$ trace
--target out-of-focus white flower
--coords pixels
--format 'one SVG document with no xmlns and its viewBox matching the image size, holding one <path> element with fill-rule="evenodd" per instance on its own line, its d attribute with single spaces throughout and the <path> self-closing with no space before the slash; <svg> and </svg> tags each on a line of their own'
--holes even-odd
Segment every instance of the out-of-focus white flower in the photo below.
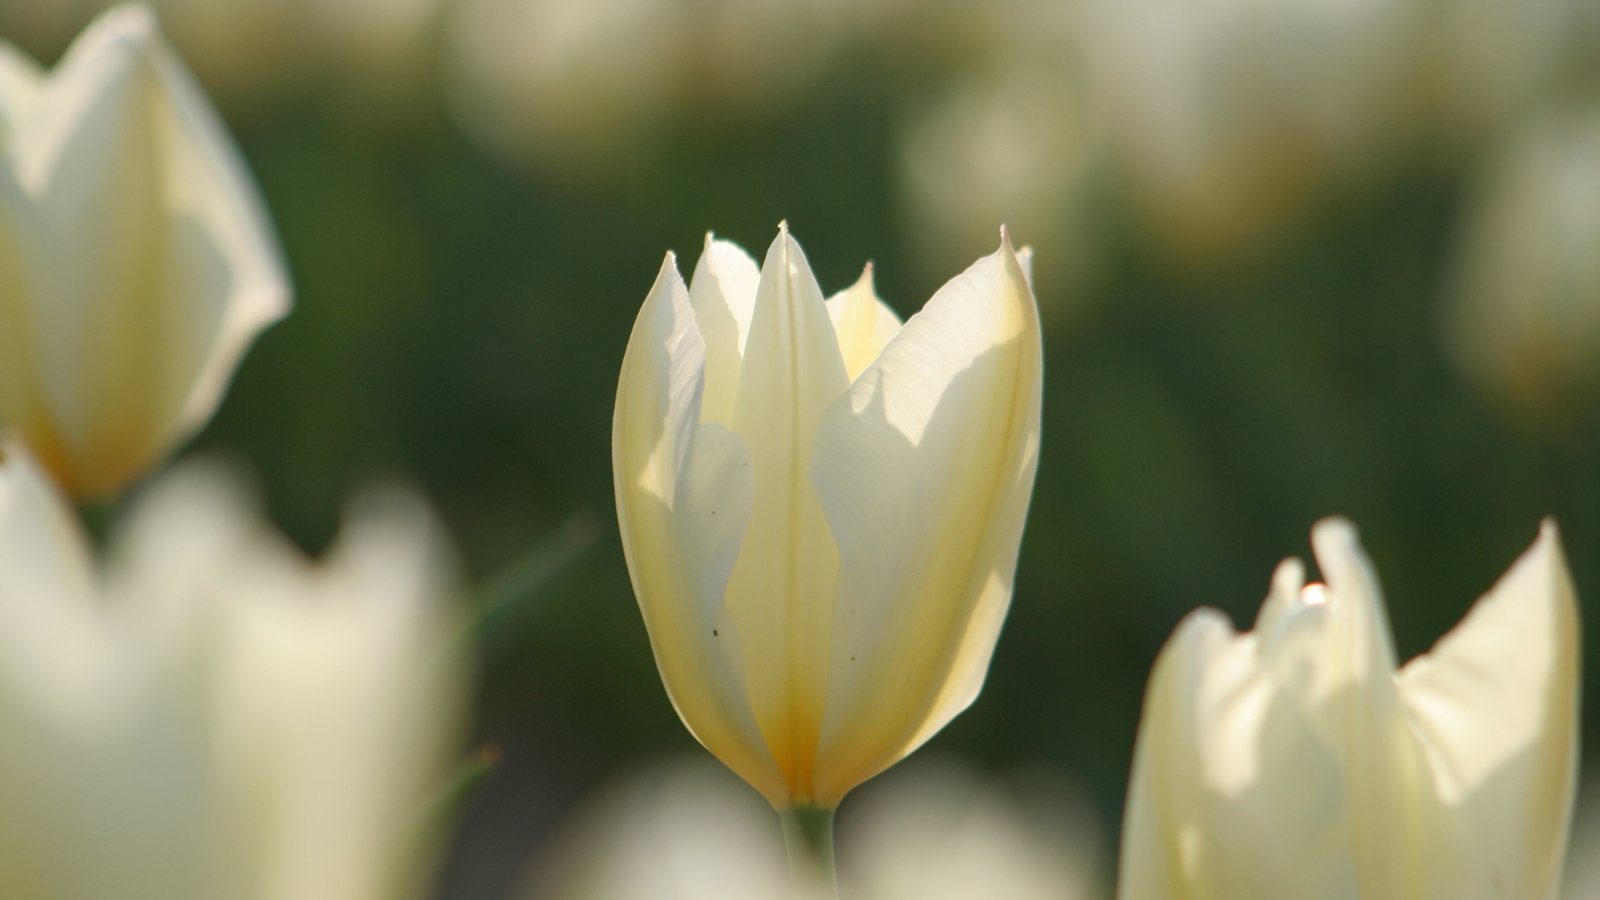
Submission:
<svg viewBox="0 0 1600 900">
<path fill-rule="evenodd" d="M 1010 64 L 995 72 L 975 72 L 964 77 L 935 105 L 911 121 L 901 134 L 902 171 L 907 199 L 905 220 L 926 264 L 981 252 L 991 239 L 991 222 L 1004 221 L 1036 246 L 1049 249 L 1045 258 L 1054 261 L 1040 272 L 1040 297 L 1060 296 L 1047 288 L 1086 274 L 1089 263 L 1082 196 L 1092 163 L 1097 160 L 1101 131 L 1093 97 L 1067 61 L 1053 65 Z M 1046 301 L 1043 311 L 1048 319 L 1053 311 Z"/>
<path fill-rule="evenodd" d="M 1092 900 L 1105 896 L 1099 880 L 1101 842 L 1096 824 L 1081 804 L 1071 804 L 1061 789 L 1031 792 L 1027 800 L 951 764 L 925 764 L 873 786 L 851 808 L 842 833 L 841 862 L 850 896 L 873 900 L 968 900 L 985 896 L 1010 900 Z"/>
<path fill-rule="evenodd" d="M 107 565 L 98 567 L 70 509 L 17 440 L 8 440 L 0 470 L 0 896 L 110 900 L 387 900 L 420 892 L 432 833 L 420 810 L 442 783 L 442 764 L 454 744 L 463 680 L 453 619 L 443 602 L 449 589 L 440 531 L 419 501 L 398 493 L 375 494 L 354 509 L 339 541 L 324 561 L 312 564 L 260 521 L 231 476 L 216 468 L 188 463 L 149 488 L 113 540 Z"/>
<path fill-rule="evenodd" d="M 692 24 L 685 4 L 674 0 L 459 0 L 450 16 L 444 64 L 452 104 L 467 130 L 506 156 L 532 159 L 575 171 L 590 172 L 610 166 L 639 149 L 638 144 L 677 109 L 692 52 L 687 43 Z"/>
<path fill-rule="evenodd" d="M 791 900 L 790 880 L 780 829 L 770 809 L 728 772 L 708 760 L 692 758 L 635 773 L 606 788 L 563 828 L 555 841 L 540 854 L 524 895 L 530 900 Z"/>
<path fill-rule="evenodd" d="M 420 92 L 433 49 L 432 32 L 443 0 L 167 0 L 150 0 L 160 12 L 169 34 L 210 88 L 227 101 L 289 86 L 302 86 L 316 78 L 330 78 L 333 86 L 357 90 L 363 99 L 399 104 Z"/>
<path fill-rule="evenodd" d="M 772 102 L 813 82 L 843 43 L 863 34 L 880 18 L 879 4 L 842 0 L 458 0 L 448 17 L 449 33 L 443 60 L 451 103 L 467 130 L 502 155 L 588 176 L 606 173 L 649 148 L 647 140 L 668 122 L 694 108 L 746 108 Z"/>
<path fill-rule="evenodd" d="M 343 81 L 359 87 L 366 93 L 400 101 L 399 93 L 419 93 L 424 87 L 423 76 L 432 74 L 431 63 L 437 51 L 436 33 L 446 0 L 298 0 L 306 27 L 317 36 L 323 67 L 334 71 Z"/>
<path fill-rule="evenodd" d="M 1582 7 L 1594 5 L 1585 0 L 1525 0 L 1512 4 L 1489 0 L 1453 0 L 1425 4 L 1429 17 L 1420 51 L 1428 68 L 1421 76 L 1430 80 L 1435 115 L 1444 142 L 1474 148 L 1484 134 L 1521 114 L 1540 92 L 1551 88 L 1563 65 L 1579 50 L 1574 33 Z"/>
<path fill-rule="evenodd" d="M 1533 416 L 1552 414 L 1572 395 L 1594 394 L 1600 375 L 1600 107 L 1561 109 L 1546 113 L 1512 134 L 1480 175 L 1457 248 L 1441 321 L 1445 345 L 1464 374 L 1490 396 Z"/>
<path fill-rule="evenodd" d="M 144 472 L 209 418 L 253 336 L 289 309 L 289 287 L 275 237 L 243 162 L 212 107 L 161 38 L 148 8 L 124 5 L 103 14 L 78 38 L 54 72 L 45 73 L 8 44 L 0 43 L 0 418 L 19 430 L 68 491 L 80 498 L 105 498 Z"/>
<path fill-rule="evenodd" d="M 435 49 L 434 26 L 445 0 L 146 0 L 160 16 L 167 34 L 210 93 L 229 108 L 279 90 L 306 87 L 319 78 L 338 90 L 349 91 L 368 103 L 354 109 L 367 110 L 375 100 L 393 109 L 425 95 Z M 9 34 L 26 46 L 58 46 L 108 4 L 103 0 L 45 0 L 41 3 L 0 3 L 0 34 Z"/>
<path fill-rule="evenodd" d="M 846 896 L 860 900 L 965 900 L 994 897 L 1003 900 L 1091 900 L 1104 896 L 1096 881 L 1100 843 L 1091 820 L 1080 810 L 1046 794 L 1023 806 L 1006 791 L 950 764 L 923 765 L 866 789 L 841 824 L 841 872 Z M 781 834 L 769 810 L 725 771 L 697 760 L 684 760 L 627 777 L 589 804 L 536 861 L 525 900 L 788 900 L 792 897 Z"/>
<path fill-rule="evenodd" d="M 1535 543 L 1435 648 L 1398 669 L 1378 582 L 1349 522 L 1330 518 L 1313 529 L 1313 544 L 1326 584 L 1303 585 L 1303 566 L 1292 558 L 1279 566 L 1253 632 L 1239 636 L 1215 610 L 1200 610 L 1185 620 L 1158 658 L 1147 690 L 1124 823 L 1119 900 L 1342 898 L 1428 898 L 1432 900 L 1550 900 L 1556 896 L 1569 823 L 1577 757 L 1579 626 L 1576 600 L 1555 527 L 1547 522 Z"/>
<path fill-rule="evenodd" d="M 1424 7 L 1413 0 L 1105 0 L 1090 5 L 1085 44 L 1108 115 L 1113 164 L 1133 201 L 1176 260 L 1203 264 L 1247 254 L 1259 241 L 1337 177 L 1362 168 L 1406 135 L 1403 127 L 1416 112 L 1416 42 Z"/>
<path fill-rule="evenodd" d="M 1016 557 L 1037 463 L 1043 360 L 1038 312 L 1021 262 L 1002 233 L 1002 247 L 944 286 L 903 326 L 865 283 L 826 302 L 798 244 L 782 225 L 762 267 L 731 243 L 708 239 L 691 286 L 685 287 L 670 252 L 637 318 L 619 379 L 612 440 L 616 498 L 625 554 L 665 686 L 686 728 L 781 811 L 805 806 L 831 810 L 849 790 L 911 753 L 977 698 L 1010 600 Z"/>
<path fill-rule="evenodd" d="M 882 13 L 885 0 L 705 0 L 683 4 L 696 11 L 695 57 L 703 67 L 695 86 L 718 98 L 748 105 L 780 99 L 784 93 L 809 86 L 841 45 L 868 30 Z"/>
</svg>

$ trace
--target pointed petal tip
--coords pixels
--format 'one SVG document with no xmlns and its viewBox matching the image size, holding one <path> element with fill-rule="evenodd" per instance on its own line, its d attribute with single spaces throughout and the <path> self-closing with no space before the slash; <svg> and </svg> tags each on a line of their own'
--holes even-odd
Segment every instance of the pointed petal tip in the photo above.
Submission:
<svg viewBox="0 0 1600 900">
<path fill-rule="evenodd" d="M 787 219 L 784 219 L 779 221 L 778 228 L 781 235 L 787 235 L 789 230 Z"/>
<path fill-rule="evenodd" d="M 670 279 L 682 283 L 682 277 L 678 267 L 678 258 L 674 251 L 668 250 L 665 255 L 656 277 L 658 286 L 662 279 Z"/>
<path fill-rule="evenodd" d="M 1530 548 L 1524 555 L 1528 557 L 1541 552 L 1547 555 L 1556 571 L 1560 573 L 1561 579 L 1570 585 L 1571 581 L 1570 571 L 1558 523 L 1553 516 L 1547 516 L 1541 521 L 1538 535 Z"/>
<path fill-rule="evenodd" d="M 1016 257 L 1016 251 L 1012 244 L 1009 227 L 1003 224 L 1000 227 L 1001 246 L 997 253 L 1004 256 Z"/>
</svg>

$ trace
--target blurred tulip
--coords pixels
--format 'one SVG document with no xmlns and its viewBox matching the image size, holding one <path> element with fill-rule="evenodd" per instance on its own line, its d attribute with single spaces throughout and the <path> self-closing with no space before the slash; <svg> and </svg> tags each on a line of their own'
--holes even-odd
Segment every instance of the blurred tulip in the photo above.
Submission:
<svg viewBox="0 0 1600 900">
<path fill-rule="evenodd" d="M 82 499 L 107 498 L 146 471 L 211 416 L 240 357 L 256 334 L 289 309 L 289 288 L 276 241 L 255 187 L 217 115 L 158 33 L 151 13 L 142 6 L 121 6 L 102 15 L 77 39 L 55 71 L 46 74 L 9 45 L 0 43 L 0 382 L 0 418 L 19 430 L 69 492 Z"/>
<path fill-rule="evenodd" d="M 1600 375 L 1600 107 L 1547 113 L 1513 134 L 1481 176 L 1457 249 L 1442 320 L 1444 342 L 1461 371 L 1489 396 L 1515 410 L 1536 417 L 1554 415 L 1574 396 L 1593 395 Z"/>
<path fill-rule="evenodd" d="M 702 0 L 683 4 L 697 12 L 695 59 L 702 68 L 697 86 L 715 98 L 751 106 L 772 105 L 785 93 L 810 86 L 843 43 L 872 29 L 888 16 L 888 8 L 901 0 Z"/>
<path fill-rule="evenodd" d="M 1036 793 L 1023 805 L 1010 792 L 951 764 L 923 765 L 872 786 L 852 809 L 844 827 L 844 873 L 852 900 L 929 900 L 989 898 L 1000 900 L 1092 900 L 1102 895 L 1095 880 L 1100 843 L 1091 819 L 1078 807 L 1060 802 L 1055 792 Z M 568 825 L 540 858 L 523 896 L 528 900 L 792 900 L 779 833 L 758 800 L 722 770 L 683 760 L 631 776 L 607 789 Z"/>
<path fill-rule="evenodd" d="M 692 107 L 748 111 L 770 106 L 813 83 L 843 44 L 862 36 L 888 16 L 884 8 L 897 0 L 486 0 L 457 0 L 449 15 L 443 62 L 453 109 L 467 131 L 499 154 L 518 162 L 531 161 L 571 176 L 610 176 L 651 151 L 650 140 Z"/>
<path fill-rule="evenodd" d="M 1594 6 L 1587 0 L 1524 0 L 1513 5 L 1490 0 L 1451 0 L 1447 2 L 1424 4 L 1430 17 L 1425 33 L 1427 61 L 1431 64 L 1442 138 L 1475 149 L 1485 133 L 1526 110 L 1531 100 L 1552 87 L 1562 65 L 1578 50 L 1573 39 L 1581 8 Z"/>
<path fill-rule="evenodd" d="M 1398 671 L 1379 585 L 1351 524 L 1339 518 L 1318 523 L 1311 538 L 1327 585 L 1303 585 L 1303 566 L 1292 558 L 1279 566 L 1253 632 L 1238 636 L 1219 612 L 1200 609 L 1184 622 L 1162 652 L 1149 681 L 1124 823 L 1120 900 L 1184 898 L 1434 898 L 1438 900 L 1547 899 L 1556 897 L 1570 815 L 1577 755 L 1579 628 L 1576 600 L 1555 526 L 1546 522 L 1534 544 L 1452 632 Z"/>
<path fill-rule="evenodd" d="M 446 0 L 300 0 L 302 27 L 308 27 L 317 36 L 323 67 L 339 77 L 340 82 L 354 88 L 355 112 L 377 101 L 394 110 L 417 104 L 420 97 L 432 97 L 438 26 Z"/>
<path fill-rule="evenodd" d="M 1417 48 L 1424 4 L 1403 0 L 1107 0 L 1089 3 L 1084 46 L 1109 116 L 1111 158 L 1129 197 L 1173 260 L 1205 267 L 1245 257 L 1340 177 L 1362 169 L 1405 137 L 1405 128 L 1415 116 Z"/>
<path fill-rule="evenodd" d="M 792 900 L 781 835 L 769 809 L 725 770 L 701 757 L 664 764 L 626 776 L 605 788 L 559 831 L 557 838 L 540 854 L 523 895 L 530 900 Z"/>
<path fill-rule="evenodd" d="M 843 833 L 842 865 L 850 885 L 849 897 L 873 900 L 968 900 L 991 897 L 1000 900 L 1094 900 L 1105 895 L 1098 880 L 1102 842 L 1093 818 L 1081 803 L 1072 803 L 1070 793 L 1047 782 L 1029 785 L 1026 795 L 983 780 L 961 768 L 947 763 L 921 766 L 875 785 L 852 805 Z"/>
<path fill-rule="evenodd" d="M 618 388 L 613 437 L 614 478 L 624 549 L 664 683 L 686 726 L 706 747 L 783 811 L 795 807 L 832 809 L 846 792 L 911 752 L 977 697 L 1004 617 L 1037 459 L 1042 359 L 1037 312 L 1025 274 L 1008 242 L 941 289 L 903 328 L 866 283 L 825 302 L 799 244 L 782 227 L 761 269 L 737 246 L 710 238 L 688 289 L 669 253 L 633 329 Z"/>
<path fill-rule="evenodd" d="M 230 113 L 251 111 L 250 102 L 278 93 L 327 86 L 363 102 L 342 107 L 340 113 L 359 115 L 397 111 L 430 96 L 436 17 L 447 0 L 145 0 L 158 14 L 167 35 L 205 87 Z M 46 2 L 0 4 L 0 34 L 10 34 L 26 47 L 59 47 L 107 4 L 104 0 L 50 0 Z"/>
<path fill-rule="evenodd" d="M 900 137 L 903 176 L 907 198 L 906 222 L 919 244 L 925 264 L 980 251 L 992 237 L 986 222 L 1005 220 L 1045 248 L 1056 266 L 1041 274 L 1038 293 L 1047 325 L 1069 311 L 1049 304 L 1052 297 L 1065 299 L 1066 291 L 1046 289 L 1085 278 L 1090 266 L 1084 196 L 1088 177 L 1100 151 L 1101 131 L 1091 92 L 1059 59 L 1054 65 L 1009 65 L 996 72 L 971 73 L 922 115 L 913 118 Z"/>
<path fill-rule="evenodd" d="M 681 94 L 690 51 L 686 44 L 691 26 L 684 5 L 676 0 L 461 0 L 451 11 L 444 64 L 453 106 L 467 131 L 509 158 L 530 158 L 572 173 L 589 174 L 610 169 L 642 149 L 639 141 L 656 130 L 675 108 Z"/>
<path fill-rule="evenodd" d="M 441 766 L 454 744 L 463 684 L 454 623 L 441 602 L 449 589 L 438 527 L 416 499 L 396 493 L 375 494 L 357 508 L 328 559 L 312 564 L 262 523 L 233 478 L 217 468 L 188 463 L 142 493 L 123 529 L 114 534 L 107 565 L 98 567 L 71 511 L 21 445 L 7 440 L 0 470 L 0 896 L 60 900 L 391 900 L 420 893 L 434 828 L 422 812 L 443 781 Z"/>
</svg>

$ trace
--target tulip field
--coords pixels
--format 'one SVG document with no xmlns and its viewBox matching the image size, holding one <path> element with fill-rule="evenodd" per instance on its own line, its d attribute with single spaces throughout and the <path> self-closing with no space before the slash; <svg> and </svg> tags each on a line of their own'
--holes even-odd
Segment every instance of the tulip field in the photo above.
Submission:
<svg viewBox="0 0 1600 900">
<path fill-rule="evenodd" d="M 0 3 L 0 900 L 1589 900 L 1600 897 L 1600 774 L 1591 622 L 1600 620 L 1600 4 L 1593 0 L 1251 0 L 145 0 Z"/>
</svg>

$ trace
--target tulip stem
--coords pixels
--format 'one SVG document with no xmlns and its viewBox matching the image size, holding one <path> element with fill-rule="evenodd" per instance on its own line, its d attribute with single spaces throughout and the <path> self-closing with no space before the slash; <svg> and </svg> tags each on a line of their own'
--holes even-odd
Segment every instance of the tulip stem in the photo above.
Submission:
<svg viewBox="0 0 1600 900">
<path fill-rule="evenodd" d="M 834 810 L 805 805 L 790 808 L 780 813 L 788 857 L 795 900 L 837 900 L 838 896 L 834 857 L 833 834 Z"/>
<path fill-rule="evenodd" d="M 83 501 L 78 507 L 81 522 L 90 539 L 92 545 L 102 550 L 108 539 L 114 516 L 114 502 L 110 500 L 98 500 L 96 501 Z"/>
</svg>

